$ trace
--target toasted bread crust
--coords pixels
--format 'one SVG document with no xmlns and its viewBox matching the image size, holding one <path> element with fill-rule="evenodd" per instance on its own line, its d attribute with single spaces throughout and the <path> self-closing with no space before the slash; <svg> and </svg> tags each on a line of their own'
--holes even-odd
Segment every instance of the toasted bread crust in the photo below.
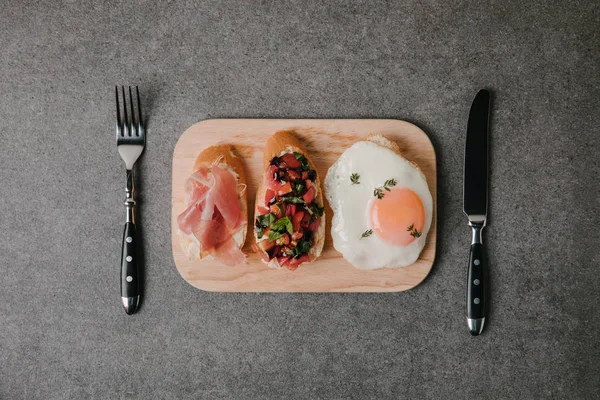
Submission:
<svg viewBox="0 0 600 400">
<path fill-rule="evenodd" d="M 375 134 L 371 134 L 364 140 L 369 141 L 378 145 L 389 149 L 395 152 L 395 153 L 403 158 L 405 158 L 402 153 L 399 145 L 389 139 L 381 134 L 377 133 Z M 425 177 L 424 173 L 418 165 L 414 161 L 406 160 L 414 167 Z"/>
<path fill-rule="evenodd" d="M 315 201 L 319 207 L 323 207 L 323 192 L 319 174 L 312 159 L 299 139 L 294 135 L 294 131 L 290 130 L 281 130 L 274 133 L 266 142 L 265 147 L 263 161 L 263 171 L 266 171 L 271 161 L 274 157 L 279 156 L 283 153 L 296 152 L 303 154 L 306 158 L 310 166 L 315 170 L 317 174 L 315 184 L 318 189 Z M 325 232 L 326 218 L 323 214 L 319 229 L 314 234 L 315 242 L 309 252 L 310 262 L 312 262 L 318 258 L 322 251 L 325 239 Z M 264 200 L 266 192 L 266 187 L 264 183 L 264 179 L 261 179 L 257 191 L 257 195 L 255 203 L 254 218 L 259 215 L 258 208 Z M 276 258 L 268 263 L 270 267 L 279 267 Z M 259 240 L 258 239 L 255 233 L 255 240 Z"/>
<path fill-rule="evenodd" d="M 241 159 L 234 154 L 231 146 L 227 144 L 221 144 L 219 145 L 211 146 L 203 150 L 196 158 L 191 173 L 195 172 L 203 166 L 211 165 L 216 161 L 220 159 L 219 163 L 228 166 L 237 176 L 238 185 L 246 185 L 246 180 L 245 171 Z M 192 243 L 197 243 L 197 239 L 192 235 L 186 235 L 179 231 L 179 236 L 182 247 L 187 254 L 189 259 L 197 259 L 202 260 L 209 256 L 208 252 L 202 252 L 197 250 L 197 246 L 193 246 Z M 241 250 L 245 242 L 247 230 L 248 211 L 247 202 L 247 192 L 245 189 L 243 194 L 240 198 L 240 205 L 243 221 L 241 228 L 234 234 L 234 239 Z"/>
<path fill-rule="evenodd" d="M 238 175 L 238 184 L 246 184 L 246 180 L 245 173 L 241 159 L 234 154 L 231 146 L 227 144 L 221 144 L 206 148 L 197 156 L 193 167 L 192 172 L 196 171 L 204 165 L 211 165 L 222 156 L 220 163 L 226 164 L 228 166 Z"/>
<path fill-rule="evenodd" d="M 385 147 L 393 151 L 398 155 L 402 156 L 401 149 L 397 144 L 381 134 L 377 133 L 371 134 L 364 140 L 369 141 L 374 143 L 380 146 Z"/>
</svg>

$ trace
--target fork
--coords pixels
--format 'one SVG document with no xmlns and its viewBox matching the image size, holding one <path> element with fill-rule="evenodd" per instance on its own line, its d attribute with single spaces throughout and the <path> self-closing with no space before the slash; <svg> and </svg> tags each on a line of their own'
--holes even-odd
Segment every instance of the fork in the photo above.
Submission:
<svg viewBox="0 0 600 400">
<path fill-rule="evenodd" d="M 140 281 L 137 238 L 135 220 L 134 179 L 134 165 L 144 150 L 145 144 L 145 132 L 141 117 L 141 107 L 138 86 L 134 87 L 137 101 L 137 109 L 134 113 L 134 104 L 131 85 L 129 87 L 129 109 L 128 111 L 125 87 L 121 85 L 123 112 L 122 117 L 119 98 L 119 89 L 117 85 L 115 89 L 116 97 L 116 138 L 118 151 L 126 165 L 127 176 L 125 205 L 126 209 L 126 222 L 123 236 L 121 266 L 121 299 L 126 312 L 129 316 L 137 311 L 140 298 Z"/>
</svg>

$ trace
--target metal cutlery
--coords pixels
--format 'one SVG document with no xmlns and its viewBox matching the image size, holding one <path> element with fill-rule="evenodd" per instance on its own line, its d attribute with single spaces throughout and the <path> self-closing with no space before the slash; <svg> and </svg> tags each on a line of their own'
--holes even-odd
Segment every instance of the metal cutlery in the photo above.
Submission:
<svg viewBox="0 0 600 400">
<path fill-rule="evenodd" d="M 129 95 L 129 108 L 125 88 L 121 85 L 122 102 L 122 115 L 120 105 L 118 85 L 116 88 L 116 138 L 118 151 L 126 165 L 127 176 L 125 205 L 126 209 L 126 221 L 123 236 L 121 266 L 121 297 L 126 313 L 130 315 L 137 311 L 140 298 L 140 280 L 138 252 L 138 238 L 136 234 L 134 188 L 134 165 L 144 150 L 145 144 L 145 131 L 141 116 L 141 107 L 138 86 L 135 87 L 136 106 L 135 109 L 131 85 L 128 89 Z"/>
<path fill-rule="evenodd" d="M 475 336 L 481 334 L 486 320 L 488 303 L 487 276 L 488 270 L 482 239 L 482 230 L 486 225 L 488 201 L 488 143 L 489 121 L 491 94 L 486 90 L 480 90 L 475 97 L 470 110 L 467 127 L 465 153 L 463 206 L 464 212 L 468 218 L 468 223 L 472 230 L 472 240 L 469 258 L 467 292 L 467 322 L 470 333 Z"/>
</svg>

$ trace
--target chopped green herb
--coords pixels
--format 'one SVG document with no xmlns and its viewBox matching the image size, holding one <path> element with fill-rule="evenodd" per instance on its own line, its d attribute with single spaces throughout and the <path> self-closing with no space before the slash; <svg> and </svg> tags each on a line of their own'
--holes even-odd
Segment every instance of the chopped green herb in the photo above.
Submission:
<svg viewBox="0 0 600 400">
<path fill-rule="evenodd" d="M 273 213 L 269 213 L 269 214 L 258 216 L 257 219 L 259 223 L 262 228 L 266 228 L 270 226 L 277 218 Z"/>
<path fill-rule="evenodd" d="M 296 152 L 292 153 L 294 154 L 295 158 L 303 164 L 307 163 L 308 162 L 306 158 L 303 154 Z"/>
<path fill-rule="evenodd" d="M 284 202 L 292 204 L 303 204 L 305 203 L 303 199 L 299 197 L 295 196 L 285 196 L 280 199 Z"/>
<path fill-rule="evenodd" d="M 283 236 L 284 233 L 276 232 L 272 230 L 270 230 L 269 233 L 269 239 L 270 241 L 274 241 L 278 239 Z"/>
<path fill-rule="evenodd" d="M 367 230 L 362 234 L 360 239 L 366 238 L 372 235 L 373 231 L 370 229 L 368 230 Z"/>
<path fill-rule="evenodd" d="M 258 239 L 261 239 L 264 235 L 264 230 L 261 228 L 255 227 L 255 232 Z"/>
<path fill-rule="evenodd" d="M 293 153 L 296 159 L 302 163 L 302 170 L 306 171 L 311 169 L 307 159 L 303 154 L 296 152 L 295 152 Z"/>
<path fill-rule="evenodd" d="M 350 179 L 353 185 L 358 184 L 359 184 L 360 175 L 356 173 L 352 173 L 350 177 Z"/>
<path fill-rule="evenodd" d="M 272 231 L 284 233 L 287 231 L 287 233 L 292 234 L 293 232 L 293 226 L 292 222 L 290 218 L 286 216 L 286 217 L 281 218 L 275 222 L 271 228 L 270 232 L 274 232 Z"/>
<path fill-rule="evenodd" d="M 304 190 L 305 186 L 303 183 L 297 183 L 294 188 L 297 193 L 299 194 Z"/>
<path fill-rule="evenodd" d="M 315 203 L 314 203 L 310 205 L 305 205 L 304 209 L 312 216 L 311 220 L 314 221 L 318 217 L 323 216 L 324 211 L 324 207 L 320 207 Z"/>
<path fill-rule="evenodd" d="M 313 203 L 310 207 L 313 213 L 319 216 L 323 216 L 324 211 L 324 207 L 319 207 L 317 204 Z"/>
<path fill-rule="evenodd" d="M 308 240 L 302 239 L 302 240 L 298 242 L 297 246 L 291 250 L 291 255 L 296 258 L 298 258 L 303 255 L 308 253 L 313 244 L 312 240 Z"/>
</svg>

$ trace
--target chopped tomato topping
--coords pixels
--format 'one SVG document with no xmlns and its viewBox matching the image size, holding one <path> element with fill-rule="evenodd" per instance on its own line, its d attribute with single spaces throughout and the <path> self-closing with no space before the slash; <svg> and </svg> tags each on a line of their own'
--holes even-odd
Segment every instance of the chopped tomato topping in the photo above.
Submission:
<svg viewBox="0 0 600 400">
<path fill-rule="evenodd" d="M 282 211 L 280 207 L 276 204 L 274 204 L 270 206 L 270 212 L 274 214 L 278 217 L 281 217 L 282 215 Z"/>
<path fill-rule="evenodd" d="M 292 270 L 292 271 L 298 268 L 298 267 L 301 263 L 310 261 L 310 257 L 306 254 L 298 258 L 292 258 L 288 266 L 288 269 Z"/>
<path fill-rule="evenodd" d="M 275 193 L 273 190 L 269 189 L 266 190 L 265 199 L 265 206 L 269 206 L 271 202 L 275 197 Z"/>
<path fill-rule="evenodd" d="M 258 208 L 258 212 L 260 216 L 265 215 L 269 213 L 269 208 L 265 207 L 259 205 Z"/>
<path fill-rule="evenodd" d="M 277 195 L 284 195 L 289 193 L 292 191 L 292 187 L 290 182 L 286 182 L 286 183 L 276 190 Z"/>
<path fill-rule="evenodd" d="M 309 228 L 311 231 L 316 232 L 320 226 L 321 218 L 317 218 L 316 220 L 311 223 L 310 222 Z"/>
<path fill-rule="evenodd" d="M 301 178 L 299 177 L 301 177 L 299 173 L 293 170 L 289 170 L 288 173 L 288 175 L 291 180 L 296 180 Z"/>
<path fill-rule="evenodd" d="M 294 232 L 292 235 L 292 240 L 295 241 L 296 241 L 302 238 L 303 237 L 303 233 L 301 232 Z"/>
<path fill-rule="evenodd" d="M 290 235 L 288 234 L 284 234 L 284 235 L 277 239 L 275 243 L 280 246 L 286 246 L 290 244 Z"/>
<path fill-rule="evenodd" d="M 296 214 L 296 204 L 287 204 L 286 207 L 286 211 L 285 215 L 288 216 L 292 216 Z"/>
<path fill-rule="evenodd" d="M 278 167 L 274 165 L 270 165 L 265 174 L 265 183 L 268 189 L 270 189 L 276 193 L 282 195 L 291 192 L 291 183 L 282 181 Z"/>
<path fill-rule="evenodd" d="M 307 204 L 311 204 L 314 200 L 316 192 L 314 188 L 315 187 L 310 187 L 307 191 L 303 196 L 303 198 L 306 203 Z"/>
<path fill-rule="evenodd" d="M 300 161 L 296 159 L 295 155 L 292 153 L 287 153 L 281 157 L 281 160 L 285 163 L 287 167 L 293 169 L 300 168 L 302 165 Z"/>
<path fill-rule="evenodd" d="M 321 216 L 314 215 L 313 207 L 318 189 L 315 184 L 316 176 L 316 170 L 308 169 L 304 158 L 298 161 L 292 152 L 279 157 L 273 157 L 265 174 L 265 185 L 267 189 L 265 193 L 264 205 L 259 205 L 257 214 L 262 215 L 271 212 L 272 218 L 256 221 L 256 226 L 261 230 L 263 237 L 268 237 L 273 227 L 276 238 L 273 242 L 266 239 L 259 241 L 255 249 L 266 261 L 278 260 L 280 266 L 285 267 L 293 271 L 303 262 L 309 262 L 310 258 L 307 253 L 312 245 L 313 232 L 319 228 Z M 290 218 L 292 227 L 291 234 L 287 231 L 289 222 L 277 223 L 283 218 Z M 263 228 L 264 221 L 269 221 L 271 226 Z M 304 203 L 301 207 L 296 203 Z M 308 205 L 307 210 L 303 209 Z"/>
<path fill-rule="evenodd" d="M 292 219 L 293 231 L 295 232 L 299 232 L 301 227 L 301 222 L 306 212 L 302 211 L 298 211 L 293 215 Z"/>
<path fill-rule="evenodd" d="M 300 223 L 300 226 L 303 227 L 307 227 L 309 226 L 311 217 L 309 213 L 305 213 Z"/>
<path fill-rule="evenodd" d="M 288 266 L 290 262 L 290 258 L 288 257 L 278 257 L 277 259 L 279 263 L 280 266 L 283 267 Z"/>
</svg>

